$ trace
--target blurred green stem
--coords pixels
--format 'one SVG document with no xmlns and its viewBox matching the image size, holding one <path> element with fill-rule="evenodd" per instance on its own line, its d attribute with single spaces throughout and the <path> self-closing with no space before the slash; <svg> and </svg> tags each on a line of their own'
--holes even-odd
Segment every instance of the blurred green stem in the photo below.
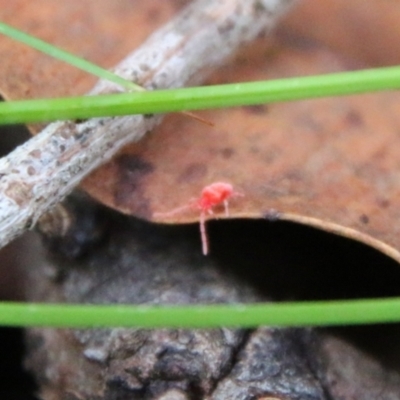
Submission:
<svg viewBox="0 0 400 400">
<path fill-rule="evenodd" d="M 387 298 L 385 299 L 371 299 L 332 301 L 323 301 L 288 303 L 273 303 L 222 305 L 159 306 L 102 305 L 39 304 L 25 303 L 0 303 L 0 325 L 13 326 L 22 326 L 73 327 L 78 328 L 111 326 L 153 328 L 164 327 L 199 328 L 209 328 L 225 326 L 236 326 L 250 328 L 262 325 L 277 326 L 316 326 L 385 323 L 400 321 L 400 298 Z"/>
<path fill-rule="evenodd" d="M 309 99 L 330 96 L 346 95 L 384 90 L 392 90 L 400 87 L 400 67 L 390 67 L 324 75 L 281 79 L 270 81 L 265 81 L 176 89 L 94 96 L 31 100 L 8 102 L 0 104 L 0 124 L 21 123 L 70 119 L 139 114 L 161 113 L 190 110 L 250 105 L 256 104 Z"/>
</svg>

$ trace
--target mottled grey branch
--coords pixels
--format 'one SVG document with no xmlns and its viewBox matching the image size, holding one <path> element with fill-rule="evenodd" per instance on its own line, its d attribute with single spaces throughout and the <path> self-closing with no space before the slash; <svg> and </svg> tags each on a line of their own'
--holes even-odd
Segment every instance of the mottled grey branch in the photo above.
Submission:
<svg viewBox="0 0 400 400">
<path fill-rule="evenodd" d="M 64 198 L 87 175 L 97 167 L 107 161 L 127 143 L 140 140 L 144 134 L 161 121 L 161 117 L 146 118 L 139 115 L 114 118 L 98 118 L 77 124 L 70 122 L 59 122 L 51 124 L 41 132 L 0 161 L 0 247 L 34 225 L 40 216 Z M 137 50 L 120 63 L 114 70 L 119 74 L 149 89 L 177 87 L 200 82 L 202 69 L 218 65 L 244 42 L 251 40 L 262 31 L 271 28 L 278 18 L 294 0 L 197 0 L 192 3 L 171 21 L 153 35 Z M 122 90 L 116 85 L 102 80 L 91 93 L 108 93 Z"/>
</svg>

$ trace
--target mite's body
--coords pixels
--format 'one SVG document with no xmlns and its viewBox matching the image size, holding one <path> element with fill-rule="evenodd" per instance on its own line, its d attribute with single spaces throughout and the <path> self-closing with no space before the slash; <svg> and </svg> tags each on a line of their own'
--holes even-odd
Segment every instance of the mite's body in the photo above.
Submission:
<svg viewBox="0 0 400 400">
<path fill-rule="evenodd" d="M 187 210 L 188 209 L 195 209 L 200 210 L 200 228 L 203 254 L 208 255 L 208 241 L 206 229 L 206 213 L 213 215 L 213 208 L 222 204 L 225 210 L 225 215 L 229 217 L 228 199 L 235 196 L 243 196 L 243 194 L 234 191 L 233 187 L 231 184 L 223 182 L 216 182 L 204 187 L 199 198 L 190 200 L 188 205 L 177 208 L 166 213 L 157 213 L 158 216 L 170 216 Z"/>
</svg>

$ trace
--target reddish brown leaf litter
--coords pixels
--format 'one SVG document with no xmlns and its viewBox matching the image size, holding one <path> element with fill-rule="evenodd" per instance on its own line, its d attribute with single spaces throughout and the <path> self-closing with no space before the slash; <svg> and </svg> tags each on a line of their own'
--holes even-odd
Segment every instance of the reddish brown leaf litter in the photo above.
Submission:
<svg viewBox="0 0 400 400">
<path fill-rule="evenodd" d="M 170 19 L 173 14 L 185 4 L 185 0 L 163 2 L 139 0 L 118 0 L 114 1 L 102 0 L 94 2 L 87 0 L 76 2 L 54 2 L 50 0 L 38 0 L 33 3 L 22 0 L 11 1 L 0 0 L 0 17 L 1 21 L 30 34 L 106 68 L 110 68 L 116 64 L 137 46 L 141 44 L 153 31 Z M 2 61 L 0 72 L 0 92 L 8 99 L 21 99 L 83 94 L 91 88 L 97 79 L 93 76 L 67 64 L 39 52 L 0 34 L 0 54 Z"/>
<path fill-rule="evenodd" d="M 142 143 L 128 147 L 107 166 L 96 171 L 84 184 L 84 188 L 98 200 L 122 212 L 159 222 L 179 223 L 199 220 L 198 211 L 169 218 L 155 218 L 156 213 L 163 213 L 185 204 L 213 182 L 228 182 L 246 195 L 232 204 L 230 217 L 289 219 L 364 241 L 400 261 L 397 224 L 398 216 L 397 207 L 399 192 L 398 165 L 399 95 L 395 93 L 376 94 L 278 104 L 264 105 L 203 112 L 202 116 L 214 122 L 217 127 L 211 128 L 182 116 L 172 115 Z M 330 0 L 322 3 L 311 0 L 303 2 L 271 40 L 260 38 L 209 79 L 208 84 L 319 74 L 397 63 L 398 23 L 399 6 L 393 1 L 350 2 Z M 174 13 L 184 2 L 134 2 L 124 1 L 53 5 L 51 1 L 41 0 L 32 4 L 21 1 L 3 2 L 0 14 L 2 20 L 104 66 L 113 65 Z M 93 83 L 94 78 L 2 36 L 0 46 L 3 63 L 0 73 L 0 87 L 7 98 L 31 98 L 83 93 Z"/>
<path fill-rule="evenodd" d="M 397 223 L 399 213 L 395 205 L 400 195 L 400 188 L 398 172 L 400 122 L 398 116 L 399 94 L 392 92 L 374 94 L 313 100 L 222 110 L 206 111 L 201 114 L 215 123 L 214 129 L 176 115 L 169 116 L 161 127 L 139 144 L 130 146 L 112 162 L 89 177 L 83 186 L 94 196 L 106 204 L 123 212 L 149 219 L 185 204 L 206 186 L 215 181 L 227 181 L 246 196 L 232 203 L 230 217 L 280 218 L 302 222 L 365 242 L 400 260 Z M 230 82 L 327 73 L 367 67 L 365 63 L 359 62 L 343 57 L 317 42 L 297 39 L 283 31 L 270 42 L 262 38 L 238 54 L 236 59 L 215 73 L 208 83 Z M 120 159 L 130 157 L 140 160 L 141 164 L 151 165 L 152 172 L 137 169 L 127 177 L 120 166 Z M 200 218 L 197 211 L 156 219 L 160 222 L 190 222 Z M 121 201 L 120 192 L 130 194 Z"/>
</svg>

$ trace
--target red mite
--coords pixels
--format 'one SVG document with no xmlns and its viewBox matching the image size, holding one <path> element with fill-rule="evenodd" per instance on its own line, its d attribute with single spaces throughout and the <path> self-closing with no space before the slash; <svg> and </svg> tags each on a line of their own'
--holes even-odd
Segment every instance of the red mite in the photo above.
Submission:
<svg viewBox="0 0 400 400">
<path fill-rule="evenodd" d="M 243 196 L 243 194 L 233 190 L 233 186 L 231 184 L 223 182 L 215 182 L 203 188 L 203 189 L 199 198 L 190 200 L 188 205 L 180 207 L 165 213 L 156 213 L 155 216 L 171 216 L 178 213 L 186 211 L 188 209 L 195 209 L 200 210 L 200 228 L 203 254 L 208 255 L 208 241 L 206 229 L 206 213 L 213 215 L 213 207 L 223 204 L 225 211 L 225 215 L 229 217 L 228 198 Z"/>
</svg>

